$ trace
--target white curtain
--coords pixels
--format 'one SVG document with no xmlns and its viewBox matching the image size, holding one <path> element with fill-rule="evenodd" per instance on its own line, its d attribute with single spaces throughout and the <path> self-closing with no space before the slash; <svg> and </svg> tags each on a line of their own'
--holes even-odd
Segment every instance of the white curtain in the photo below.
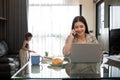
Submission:
<svg viewBox="0 0 120 80">
<path fill-rule="evenodd" d="M 50 4 L 41 4 L 37 5 L 29 5 L 29 9 L 28 24 L 28 31 L 32 33 L 33 35 L 33 37 L 30 46 L 31 49 L 36 51 L 39 54 L 43 56 L 44 56 L 46 51 L 48 52 L 48 56 L 52 57 L 56 56 L 60 57 L 58 56 L 63 56 L 62 50 L 65 43 L 65 41 L 67 37 L 70 32 L 73 18 L 76 16 L 80 15 L 80 11 L 78 10 L 80 10 L 79 5 L 65 5 L 59 4 L 55 5 L 54 3 L 54 5 Z"/>
</svg>

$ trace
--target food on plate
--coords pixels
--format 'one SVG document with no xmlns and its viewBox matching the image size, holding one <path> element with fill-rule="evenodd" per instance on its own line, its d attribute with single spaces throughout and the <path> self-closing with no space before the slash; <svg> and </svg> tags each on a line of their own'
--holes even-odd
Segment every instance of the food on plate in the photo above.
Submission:
<svg viewBox="0 0 120 80">
<path fill-rule="evenodd" d="M 62 64 L 63 62 L 63 60 L 59 58 L 55 58 L 52 60 L 52 64 L 57 65 L 58 64 Z"/>
</svg>

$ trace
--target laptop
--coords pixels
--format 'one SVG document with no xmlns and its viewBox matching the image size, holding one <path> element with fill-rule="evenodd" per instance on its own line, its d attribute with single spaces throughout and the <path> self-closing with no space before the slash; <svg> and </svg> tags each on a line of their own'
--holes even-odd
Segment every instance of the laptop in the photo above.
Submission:
<svg viewBox="0 0 120 80">
<path fill-rule="evenodd" d="M 74 63 L 79 62 L 100 62 L 100 59 L 102 54 L 102 50 L 100 45 L 98 44 L 72 44 L 71 51 L 71 55 L 70 56 L 72 64 L 74 61 Z"/>
</svg>

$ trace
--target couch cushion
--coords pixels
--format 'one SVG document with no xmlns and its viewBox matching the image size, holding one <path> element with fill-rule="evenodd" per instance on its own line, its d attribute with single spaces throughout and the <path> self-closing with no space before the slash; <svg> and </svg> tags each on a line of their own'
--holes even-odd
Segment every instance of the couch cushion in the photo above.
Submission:
<svg viewBox="0 0 120 80">
<path fill-rule="evenodd" d="M 0 64 L 0 72 L 9 72 L 12 76 L 17 70 L 16 69 L 16 65 L 13 63 L 9 63 L 7 64 Z"/>
<path fill-rule="evenodd" d="M 4 56 L 3 55 L 7 54 L 7 51 L 4 45 L 0 42 L 0 56 Z"/>
<path fill-rule="evenodd" d="M 14 62 L 14 59 L 12 58 L 7 58 L 4 57 L 0 58 L 0 63 L 10 63 Z"/>
<path fill-rule="evenodd" d="M 6 42 L 5 41 L 1 41 L 1 42 L 4 46 L 6 50 L 7 52 L 8 50 L 8 46 Z"/>
<path fill-rule="evenodd" d="M 0 72 L 0 79 L 3 80 L 11 80 L 11 73 L 7 71 L 7 73 L 5 70 L 4 72 Z"/>
<path fill-rule="evenodd" d="M 3 72 L 4 70 L 4 72 L 13 70 L 11 69 L 11 65 L 8 63 L 6 64 L 0 64 L 0 72 Z"/>
</svg>

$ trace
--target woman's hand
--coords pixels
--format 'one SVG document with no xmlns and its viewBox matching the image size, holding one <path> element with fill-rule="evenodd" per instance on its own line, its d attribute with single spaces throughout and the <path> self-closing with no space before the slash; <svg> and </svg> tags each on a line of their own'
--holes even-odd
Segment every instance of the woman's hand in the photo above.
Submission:
<svg viewBox="0 0 120 80">
<path fill-rule="evenodd" d="M 75 30 L 73 28 L 70 33 L 70 38 L 73 38 L 73 40 L 76 34 Z"/>
</svg>

